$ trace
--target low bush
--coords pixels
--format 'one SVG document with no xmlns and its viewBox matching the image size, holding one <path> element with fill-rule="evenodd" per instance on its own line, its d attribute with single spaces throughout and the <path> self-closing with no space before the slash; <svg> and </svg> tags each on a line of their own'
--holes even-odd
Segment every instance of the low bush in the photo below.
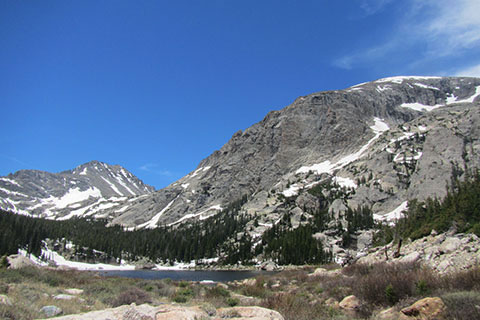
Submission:
<svg viewBox="0 0 480 320">
<path fill-rule="evenodd" d="M 235 298 L 229 298 L 231 297 L 227 298 L 226 303 L 231 307 L 233 307 L 239 304 L 239 300 Z"/>
<path fill-rule="evenodd" d="M 304 296 L 293 293 L 285 293 L 281 294 L 276 294 L 264 299 L 262 306 L 268 308 L 278 311 L 284 316 L 285 320 L 301 320 L 324 319 L 331 319 L 341 315 L 341 313 L 333 308 L 328 307 L 320 303 L 311 303 L 311 300 Z"/>
<path fill-rule="evenodd" d="M 122 305 L 127 305 L 133 303 L 138 304 L 136 305 L 147 303 L 151 303 L 152 299 L 149 293 L 145 291 L 135 287 L 132 287 L 120 293 L 113 301 L 112 304 L 115 307 Z"/>
<path fill-rule="evenodd" d="M 214 286 L 216 287 L 206 288 L 205 293 L 205 297 L 208 298 L 225 297 L 223 298 L 230 297 L 230 292 L 226 289 L 222 287 L 218 286 Z"/>
<path fill-rule="evenodd" d="M 450 319 L 465 320 L 480 319 L 480 292 L 476 291 L 461 291 L 459 292 L 447 293 L 441 296 L 442 300 L 443 300 L 447 307 L 447 311 Z"/>
</svg>

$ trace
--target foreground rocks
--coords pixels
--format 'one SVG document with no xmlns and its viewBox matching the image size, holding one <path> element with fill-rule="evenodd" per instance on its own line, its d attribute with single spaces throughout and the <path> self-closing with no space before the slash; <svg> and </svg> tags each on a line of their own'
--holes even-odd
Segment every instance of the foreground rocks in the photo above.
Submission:
<svg viewBox="0 0 480 320">
<path fill-rule="evenodd" d="M 228 318 L 233 318 L 237 320 L 284 320 L 283 316 L 276 311 L 260 307 L 243 307 L 221 308 L 217 310 L 206 310 L 200 306 L 194 306 L 172 305 L 168 304 L 154 307 L 147 304 L 137 306 L 133 304 L 103 310 L 90 312 L 81 314 L 69 315 L 55 318 L 62 320 L 156 320 L 165 320 L 169 319 L 182 320 L 196 320 L 200 319 L 209 320 L 218 320 Z"/>
<path fill-rule="evenodd" d="M 363 263 L 370 264 L 378 262 L 403 262 L 407 263 L 416 262 L 420 263 L 437 271 L 442 274 L 467 270 L 475 266 L 480 260 L 480 238 L 474 234 L 458 234 L 444 233 L 437 235 L 434 231 L 428 236 L 403 245 L 400 249 L 400 253 L 398 257 L 394 259 L 394 254 L 398 247 L 392 243 L 384 247 L 371 248 L 367 255 L 358 259 L 356 263 Z M 385 259 L 388 255 L 388 260 Z"/>
<path fill-rule="evenodd" d="M 28 258 L 19 254 L 15 254 L 7 257 L 8 264 L 8 268 L 11 269 L 20 269 L 26 267 L 38 266 L 35 263 Z"/>
<path fill-rule="evenodd" d="M 402 309 L 401 311 L 396 311 L 394 307 L 381 311 L 374 319 L 381 320 L 412 320 L 416 319 L 429 320 L 443 320 L 447 319 L 447 309 L 444 303 L 441 298 L 435 297 L 427 297 L 416 302 L 410 306 Z"/>
</svg>

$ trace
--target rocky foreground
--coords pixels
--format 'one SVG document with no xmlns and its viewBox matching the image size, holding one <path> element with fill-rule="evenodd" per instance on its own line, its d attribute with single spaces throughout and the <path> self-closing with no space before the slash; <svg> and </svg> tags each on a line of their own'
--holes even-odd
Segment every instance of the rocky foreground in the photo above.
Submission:
<svg viewBox="0 0 480 320">
<path fill-rule="evenodd" d="M 199 306 L 164 305 L 156 307 L 145 304 L 137 306 L 133 304 L 113 308 L 81 314 L 62 316 L 54 319 L 69 320 L 165 320 L 171 319 L 186 320 L 196 320 L 200 319 L 205 320 L 209 319 L 216 320 L 231 318 L 239 320 L 284 320 L 283 316 L 278 312 L 264 308 L 258 307 L 235 307 L 206 310 Z"/>
<path fill-rule="evenodd" d="M 369 249 L 365 255 L 358 258 L 357 263 L 364 264 L 371 264 L 381 262 L 388 262 L 419 263 L 426 267 L 430 268 L 441 274 L 445 274 L 467 270 L 477 265 L 480 261 L 480 238 L 474 234 L 457 234 L 450 232 L 438 234 L 434 230 L 429 236 L 418 239 L 412 242 L 407 242 L 399 247 L 398 244 L 391 243 L 384 247 L 376 247 Z"/>
</svg>

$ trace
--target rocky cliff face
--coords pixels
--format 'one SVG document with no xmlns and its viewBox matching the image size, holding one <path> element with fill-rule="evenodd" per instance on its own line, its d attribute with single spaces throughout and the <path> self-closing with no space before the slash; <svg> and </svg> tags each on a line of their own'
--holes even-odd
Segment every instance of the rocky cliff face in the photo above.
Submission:
<svg viewBox="0 0 480 320">
<path fill-rule="evenodd" d="M 136 197 L 149 194 L 154 191 L 153 187 L 146 185 L 132 174 L 120 166 L 116 165 L 112 166 L 98 161 L 93 161 L 82 165 L 72 170 L 59 173 L 52 173 L 35 170 L 22 170 L 4 177 L 0 177 L 0 208 L 27 215 L 60 219 L 66 219 L 77 216 L 88 216 Z"/>
<path fill-rule="evenodd" d="M 231 202 L 245 195 L 250 198 L 243 210 L 259 215 L 263 224 L 273 224 L 282 214 L 279 209 L 283 203 L 278 195 L 297 196 L 326 178 L 332 178 L 339 184 L 355 191 L 349 199 L 335 202 L 331 209 L 339 213 L 348 206 L 353 207 L 364 205 L 371 206 L 378 219 L 392 217 L 404 208 L 408 199 L 444 195 L 453 170 L 457 170 L 459 175 L 467 168 L 479 167 L 479 110 L 480 78 L 395 77 L 362 84 L 343 90 L 316 93 L 298 98 L 283 110 L 270 112 L 263 120 L 242 132 L 238 132 L 220 149 L 201 162 L 196 170 L 166 188 L 153 193 L 147 197 L 132 201 L 121 213 L 112 209 L 104 212 L 113 222 L 129 226 L 153 226 L 158 223 L 174 224 L 214 214 Z M 303 204 L 308 203 L 308 195 L 303 195 Z M 298 206 L 298 215 L 303 208 Z"/>
<path fill-rule="evenodd" d="M 298 225 L 307 212 L 321 205 L 305 191 L 327 179 L 346 189 L 349 196 L 329 203 L 329 211 L 338 217 L 349 207 L 367 206 L 372 208 L 376 219 L 392 219 L 406 207 L 406 201 L 413 198 L 424 199 L 430 196 L 443 196 L 453 173 L 461 177 L 467 169 L 480 167 L 480 110 L 480 78 L 394 77 L 357 85 L 343 90 L 315 93 L 298 98 L 290 105 L 279 111 L 272 111 L 260 122 L 243 131 L 238 131 L 221 149 L 214 152 L 200 163 L 197 169 L 164 189 L 155 191 L 133 179 L 127 188 L 120 183 L 121 169 L 114 174 L 99 164 L 97 169 L 80 167 L 71 172 L 54 175 L 40 172 L 18 172 L 15 177 L 8 176 L 0 180 L 0 187 L 9 191 L 3 193 L 2 205 L 31 211 L 35 214 L 67 218 L 76 215 L 77 204 L 69 204 L 53 212 L 42 200 L 37 206 L 29 199 L 26 206 L 21 194 L 30 194 L 39 199 L 60 198 L 65 197 L 64 184 L 78 185 L 78 191 L 96 193 L 87 183 L 93 183 L 104 197 L 131 197 L 105 203 L 94 211 L 95 216 L 106 217 L 113 223 L 128 227 L 153 228 L 160 224 L 176 224 L 204 218 L 217 213 L 230 203 L 246 195 L 248 200 L 241 210 L 257 216 L 257 223 L 248 231 L 258 236 L 287 212 L 292 215 L 292 225 Z M 26 174 L 39 176 L 32 181 L 49 181 L 46 191 L 32 182 L 26 191 L 19 177 Z M 85 172 L 89 182 L 80 179 Z M 285 201 L 290 198 L 289 205 L 285 207 Z"/>
</svg>

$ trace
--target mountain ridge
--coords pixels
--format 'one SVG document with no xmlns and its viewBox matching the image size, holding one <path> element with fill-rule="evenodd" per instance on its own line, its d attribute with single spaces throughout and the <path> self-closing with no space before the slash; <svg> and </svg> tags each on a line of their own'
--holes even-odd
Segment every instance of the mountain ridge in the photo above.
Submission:
<svg viewBox="0 0 480 320">
<path fill-rule="evenodd" d="M 73 169 L 54 173 L 38 170 L 20 170 L 5 177 L 0 177 L 0 208 L 23 214 L 56 219 L 63 219 L 86 214 L 89 209 L 106 202 L 151 193 L 155 190 L 153 187 L 146 185 L 139 179 L 119 165 L 109 165 L 103 162 L 94 160 L 78 166 Z M 77 211 L 73 216 L 70 211 Z M 90 209 L 89 215 L 94 214 Z"/>
<path fill-rule="evenodd" d="M 448 180 L 454 163 L 464 169 L 466 164 L 478 166 L 478 140 L 474 137 L 478 129 L 478 96 L 480 92 L 480 78 L 407 76 L 386 78 L 360 84 L 341 90 L 318 92 L 299 97 L 283 109 L 269 112 L 263 119 L 245 130 L 238 130 L 227 143 L 200 162 L 195 170 L 165 188 L 153 192 L 142 198 L 132 199 L 101 211 L 101 216 L 126 227 L 153 227 L 160 224 L 174 225 L 195 218 L 203 218 L 217 213 L 230 203 L 246 195 L 250 199 L 244 206 L 244 211 L 261 216 L 262 223 L 271 224 L 282 216 L 280 195 L 299 196 L 298 192 L 288 192 L 293 185 L 299 191 L 313 186 L 323 179 L 331 178 L 353 188 L 351 199 L 335 201 L 330 210 L 338 213 L 346 210 L 347 205 L 355 207 L 369 204 L 377 216 L 386 216 L 402 207 L 408 198 L 443 195 L 446 184 L 443 180 Z M 372 129 L 377 122 L 389 129 L 379 133 Z M 357 182 L 370 176 L 374 181 L 362 184 Z M 426 189 L 427 179 L 432 183 L 431 190 Z M 297 215 L 301 215 L 301 209 L 298 205 Z"/>
<path fill-rule="evenodd" d="M 415 108 L 422 106 L 437 106 L 442 103 L 454 108 L 456 100 L 464 107 L 468 104 L 465 99 L 477 96 L 477 90 L 480 83 L 478 78 L 394 77 L 361 84 L 342 90 L 315 93 L 298 98 L 290 105 L 281 110 L 268 113 L 264 119 L 243 131 L 237 131 L 225 145 L 200 162 L 199 166 L 193 171 L 161 191 L 157 191 L 152 197 L 156 197 L 159 211 L 175 199 L 179 206 L 171 205 L 168 210 L 173 213 L 165 216 L 181 218 L 187 214 L 196 215 L 204 210 L 206 214 L 213 214 L 215 210 L 209 208 L 223 205 L 246 194 L 250 195 L 281 182 L 282 177 L 293 173 L 302 166 L 313 164 L 350 154 L 359 149 L 375 135 L 370 128 L 376 118 L 381 118 L 392 127 L 408 122 L 428 112 L 436 112 L 437 107 L 429 111 L 418 111 L 408 104 L 416 103 Z M 117 223 L 125 223 L 130 217 L 116 217 L 112 220 Z M 167 223 L 172 223 L 177 220 L 164 218 Z M 193 197 L 198 201 L 192 206 Z M 142 212 L 141 205 L 135 211 Z"/>
</svg>

